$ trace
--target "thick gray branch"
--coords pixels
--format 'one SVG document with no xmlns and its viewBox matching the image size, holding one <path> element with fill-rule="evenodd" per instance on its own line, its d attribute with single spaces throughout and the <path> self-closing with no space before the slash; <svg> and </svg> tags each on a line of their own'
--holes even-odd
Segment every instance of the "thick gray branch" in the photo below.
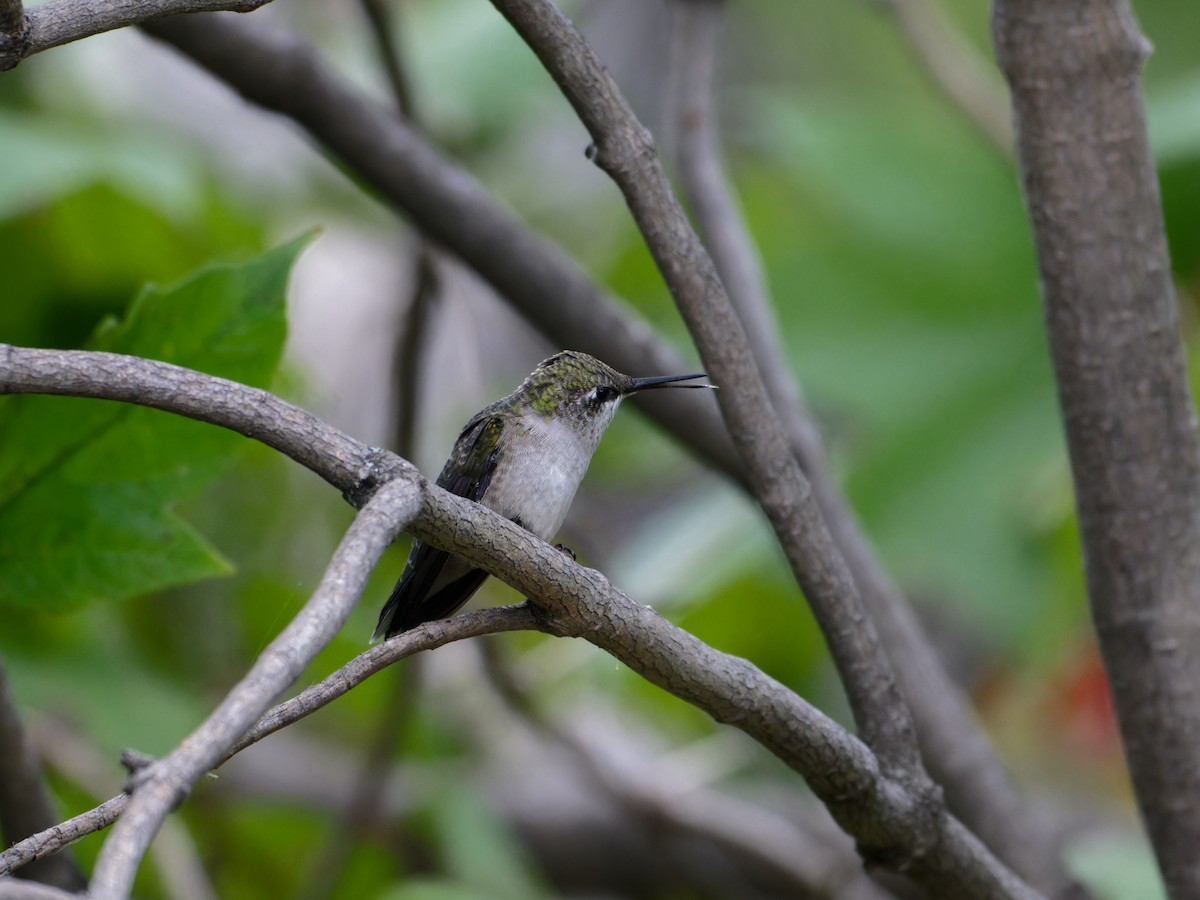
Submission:
<svg viewBox="0 0 1200 900">
<path fill-rule="evenodd" d="M 249 12 L 258 8 L 271 0 L 52 0 L 23 11 L 20 2 L 5 0 L 0 5 L 0 71 L 12 69 L 23 59 L 33 54 L 101 33 L 141 23 L 152 19 L 187 13 L 219 11 Z"/>
<path fill-rule="evenodd" d="M 1149 50 L 1127 0 L 1045 3 L 1034 0 L 996 0 L 992 23 L 997 54 L 1012 90 L 1023 190 L 1034 233 L 1048 332 L 1070 455 L 1093 616 L 1110 680 L 1138 802 L 1171 895 L 1200 897 L 1200 752 L 1200 443 L 1179 326 L 1153 158 L 1149 148 L 1141 90 L 1141 71 Z"/>
</svg>

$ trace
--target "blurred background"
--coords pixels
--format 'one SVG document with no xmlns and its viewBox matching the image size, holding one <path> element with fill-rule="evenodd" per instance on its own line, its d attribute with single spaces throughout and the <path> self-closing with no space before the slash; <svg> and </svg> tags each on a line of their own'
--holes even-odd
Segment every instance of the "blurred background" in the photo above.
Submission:
<svg viewBox="0 0 1200 900">
<path fill-rule="evenodd" d="M 849 496 L 892 573 L 904 585 L 1017 779 L 1076 829 L 1072 863 L 1105 897 L 1154 897 L 1160 889 L 1138 827 L 1088 620 L 1067 467 L 1044 338 L 1031 243 L 1012 162 L 931 80 L 888 4 L 863 0 L 744 0 L 730 4 L 717 92 L 728 167 L 762 257 L 786 348 Z M 788 893 L 727 849 L 715 854 L 647 798 L 697 804 L 846 851 L 796 778 L 756 745 L 645 683 L 586 643 L 512 634 L 443 649 L 385 672 L 324 711 L 247 752 L 194 792 L 140 877 L 139 896 L 301 897 L 774 896 Z M 169 284 L 211 262 L 240 262 L 316 228 L 290 280 L 287 353 L 274 389 L 364 441 L 395 445 L 397 390 L 390 373 L 413 294 L 415 235 L 284 120 L 251 107 L 170 49 L 130 29 L 36 55 L 0 79 L 0 341 L 46 347 L 80 347 L 104 315 L 121 313 L 144 283 Z M 146 595 L 9 611 L 0 638 L 2 660 L 43 751 L 64 817 L 120 790 L 119 749 L 166 752 L 197 724 L 309 595 L 352 512 L 326 484 L 265 448 L 241 441 L 236 461 L 208 485 L 172 506 L 229 566 L 229 575 Z M 582 561 L 716 648 L 745 657 L 841 721 L 849 720 L 820 636 L 759 512 L 731 483 L 706 471 L 627 407 L 607 434 L 562 534 Z M 616 189 L 584 156 L 588 136 L 524 45 L 484 0 L 395 0 L 394 25 L 422 129 L 538 231 L 557 239 L 601 284 L 633 305 L 690 359 L 696 354 Z M 413 460 L 432 477 L 470 414 L 513 388 L 553 347 L 451 257 L 434 254 L 437 281 L 421 343 Z M 1146 70 L 1146 96 L 1188 346 L 1197 349 L 1193 295 L 1200 269 L 1200 7 L 1148 0 L 1135 7 L 1155 51 Z M 564 4 L 665 148 L 673 138 L 663 121 L 671 21 L 665 2 L 594 0 Z M 368 23 L 357 3 L 290 0 L 252 14 L 303 33 L 362 91 L 391 104 Z M 405 537 L 387 555 L 358 611 L 302 682 L 315 681 L 363 649 L 408 550 Z M 942 0 L 937 5 L 996 86 L 983 3 Z M 475 604 L 515 602 L 517 594 L 492 579 Z M 88 866 L 101 840 L 94 835 L 76 848 Z M 180 882 L 190 858 L 208 873 Z"/>
</svg>

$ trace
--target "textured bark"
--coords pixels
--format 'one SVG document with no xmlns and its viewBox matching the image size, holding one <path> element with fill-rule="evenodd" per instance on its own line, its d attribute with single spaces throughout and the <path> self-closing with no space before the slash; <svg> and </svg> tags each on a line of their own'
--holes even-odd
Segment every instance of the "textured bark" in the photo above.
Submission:
<svg viewBox="0 0 1200 900">
<path fill-rule="evenodd" d="M 992 29 L 999 59 L 1012 88 L 1023 184 L 1037 249 L 1047 325 L 1072 466 L 1092 612 L 1108 672 L 1139 806 L 1172 897 L 1200 897 L 1200 647 L 1200 446 L 1181 342 L 1160 204 L 1140 90 L 1140 71 L 1149 50 L 1127 2 L 996 0 Z"/>
<path fill-rule="evenodd" d="M 158 18 L 201 12 L 222 11 L 250 12 L 271 0 L 49 0 L 25 12 L 19 0 L 0 0 L 0 72 L 14 68 L 21 60 L 36 53 L 99 34 Z"/>
</svg>

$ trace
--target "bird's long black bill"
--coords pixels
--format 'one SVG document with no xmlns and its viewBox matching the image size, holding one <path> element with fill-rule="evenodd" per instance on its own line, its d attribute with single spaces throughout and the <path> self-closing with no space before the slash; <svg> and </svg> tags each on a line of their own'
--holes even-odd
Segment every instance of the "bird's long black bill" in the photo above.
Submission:
<svg viewBox="0 0 1200 900">
<path fill-rule="evenodd" d="M 641 390 L 664 387 L 697 388 L 715 389 L 716 385 L 704 384 L 679 384 L 678 382 L 707 377 L 705 373 L 696 373 L 694 374 L 667 376 L 657 376 L 632 379 L 632 384 L 626 393 L 633 393 Z"/>
</svg>

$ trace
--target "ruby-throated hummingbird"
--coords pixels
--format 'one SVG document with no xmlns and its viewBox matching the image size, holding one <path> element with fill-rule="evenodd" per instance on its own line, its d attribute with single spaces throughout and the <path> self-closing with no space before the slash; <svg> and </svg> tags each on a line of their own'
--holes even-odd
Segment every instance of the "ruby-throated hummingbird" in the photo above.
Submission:
<svg viewBox="0 0 1200 900">
<path fill-rule="evenodd" d="M 599 360 L 581 352 L 563 351 L 543 361 L 513 393 L 478 412 L 463 429 L 436 483 L 444 489 L 487 506 L 544 540 L 549 540 L 560 527 L 602 435 L 623 397 L 639 391 L 667 386 L 698 388 L 712 385 L 676 384 L 705 374 L 635 378 L 621 374 Z M 379 618 L 373 640 L 405 631 L 427 621 L 447 617 L 467 602 L 487 577 L 487 573 L 456 556 L 414 539 L 405 568 Z"/>
</svg>

